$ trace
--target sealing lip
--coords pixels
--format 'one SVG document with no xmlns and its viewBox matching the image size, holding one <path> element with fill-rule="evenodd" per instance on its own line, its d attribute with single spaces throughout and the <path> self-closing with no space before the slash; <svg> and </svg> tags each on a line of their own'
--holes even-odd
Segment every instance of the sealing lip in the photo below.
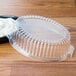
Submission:
<svg viewBox="0 0 76 76">
<path fill-rule="evenodd" d="M 11 18 L 15 20 L 19 17 L 16 16 L 6 15 L 0 15 L 0 18 L 6 19 L 7 18 Z M 0 44 L 8 42 L 8 38 L 5 36 L 1 38 L 0 39 Z"/>
</svg>

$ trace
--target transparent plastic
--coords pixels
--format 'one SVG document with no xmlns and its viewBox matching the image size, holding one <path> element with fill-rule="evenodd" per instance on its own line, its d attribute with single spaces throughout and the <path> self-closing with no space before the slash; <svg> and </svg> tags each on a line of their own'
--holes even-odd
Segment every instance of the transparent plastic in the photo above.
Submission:
<svg viewBox="0 0 76 76">
<path fill-rule="evenodd" d="M 73 52 L 74 50 L 73 46 L 71 44 L 70 38 L 70 34 L 68 30 L 60 24 L 55 21 L 48 18 L 47 18 L 40 16 L 21 16 L 23 17 L 19 17 L 16 21 L 18 22 L 19 26 L 18 30 L 10 35 L 6 36 L 9 38 L 9 41 L 14 48 L 20 53 L 25 56 L 32 58 L 33 60 L 40 61 L 63 61 L 67 59 L 69 56 L 69 58 L 72 57 Z"/>
</svg>

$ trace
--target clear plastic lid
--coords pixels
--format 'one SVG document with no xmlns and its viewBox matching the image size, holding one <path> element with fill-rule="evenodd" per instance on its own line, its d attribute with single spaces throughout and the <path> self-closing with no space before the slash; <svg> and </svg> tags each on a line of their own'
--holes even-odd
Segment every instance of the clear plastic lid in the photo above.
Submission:
<svg viewBox="0 0 76 76">
<path fill-rule="evenodd" d="M 18 30 L 7 36 L 8 37 L 11 44 L 16 50 L 25 56 L 27 56 L 33 59 L 33 60 L 42 61 L 63 61 L 69 57 L 67 56 L 72 57 L 73 51 L 74 49 L 72 45 L 71 44 L 70 38 L 70 34 L 68 30 L 63 26 L 55 21 L 51 19 L 40 16 L 21 16 L 23 17 L 19 17 L 16 21 L 18 22 Z"/>
</svg>

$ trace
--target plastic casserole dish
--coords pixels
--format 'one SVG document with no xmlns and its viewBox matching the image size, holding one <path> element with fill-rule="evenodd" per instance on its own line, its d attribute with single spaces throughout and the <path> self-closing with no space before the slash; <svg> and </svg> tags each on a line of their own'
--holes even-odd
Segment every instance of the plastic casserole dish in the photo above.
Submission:
<svg viewBox="0 0 76 76">
<path fill-rule="evenodd" d="M 13 27 L 14 25 L 17 26 L 17 29 L 11 33 L 9 34 L 7 34 L 7 39 L 8 37 L 9 41 L 13 48 L 14 48 L 20 53 L 25 56 L 29 57 L 34 60 L 39 61 L 63 61 L 67 59 L 69 56 L 69 58 L 72 57 L 72 56 L 74 49 L 72 45 L 71 46 L 71 42 L 70 38 L 71 39 L 69 31 L 63 26 L 57 22 L 49 18 L 47 18 L 40 16 L 34 16 L 28 15 L 30 16 L 25 16 L 19 17 L 16 21 L 15 19 L 15 23 L 13 23 Z"/>
</svg>

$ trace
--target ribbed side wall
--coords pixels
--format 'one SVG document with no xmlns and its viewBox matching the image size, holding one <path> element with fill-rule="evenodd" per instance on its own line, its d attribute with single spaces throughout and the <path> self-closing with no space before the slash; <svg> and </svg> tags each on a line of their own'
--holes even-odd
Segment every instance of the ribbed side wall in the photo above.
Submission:
<svg viewBox="0 0 76 76">
<path fill-rule="evenodd" d="M 70 42 L 65 42 L 65 41 L 60 44 L 56 44 L 52 45 L 51 43 L 42 42 L 39 40 L 34 39 L 29 35 L 25 34 L 27 33 L 24 34 L 24 32 L 20 30 L 15 33 L 13 33 L 12 38 L 13 40 L 11 41 L 16 42 L 16 43 L 20 48 L 21 46 L 21 50 L 22 48 L 25 52 L 26 50 L 28 54 L 29 53 L 31 56 L 43 58 L 49 58 L 47 59 L 52 58 L 56 58 L 57 59 L 58 58 L 59 59 L 63 56 L 67 55 L 68 50 L 70 46 Z"/>
</svg>

